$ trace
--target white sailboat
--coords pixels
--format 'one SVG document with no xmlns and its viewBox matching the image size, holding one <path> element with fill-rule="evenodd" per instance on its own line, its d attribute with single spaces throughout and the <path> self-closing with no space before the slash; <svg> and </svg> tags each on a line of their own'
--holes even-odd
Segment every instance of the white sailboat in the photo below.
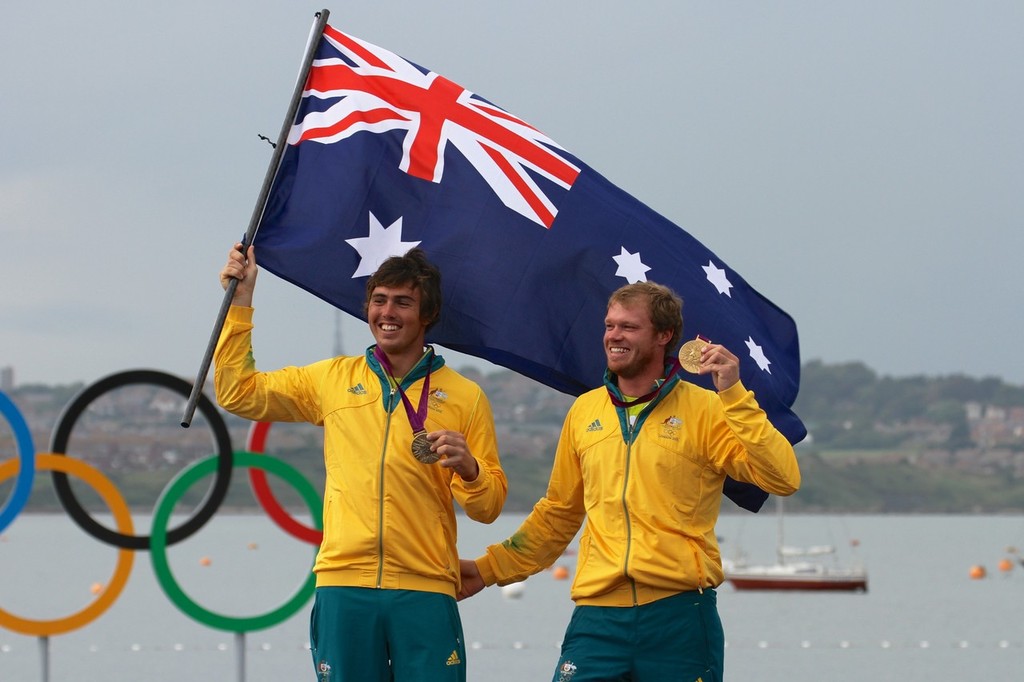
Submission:
<svg viewBox="0 0 1024 682">
<path fill-rule="evenodd" d="M 819 545 L 803 548 L 788 546 L 784 544 L 784 514 L 782 498 L 776 497 L 778 524 L 777 559 L 775 564 L 755 565 L 749 564 L 744 555 L 732 560 L 724 560 L 725 579 L 737 590 L 778 590 L 867 592 L 868 587 L 867 569 L 862 565 L 841 566 L 834 545 Z M 832 562 L 825 561 L 825 557 L 832 557 Z"/>
</svg>

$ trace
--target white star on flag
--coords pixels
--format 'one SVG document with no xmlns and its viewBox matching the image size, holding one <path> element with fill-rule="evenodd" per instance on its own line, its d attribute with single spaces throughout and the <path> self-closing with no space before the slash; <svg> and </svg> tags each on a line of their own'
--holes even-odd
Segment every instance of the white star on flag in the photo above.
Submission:
<svg viewBox="0 0 1024 682">
<path fill-rule="evenodd" d="M 761 347 L 753 341 L 752 337 L 748 337 L 745 343 L 749 351 L 751 359 L 754 359 L 761 370 L 766 371 L 771 374 L 769 366 L 771 363 L 765 356 Z"/>
<path fill-rule="evenodd" d="M 706 274 L 708 281 L 714 285 L 720 294 L 725 294 L 731 298 L 731 290 L 732 285 L 727 278 L 726 271 L 717 267 L 709 260 L 708 265 L 702 267 Z"/>
<path fill-rule="evenodd" d="M 401 233 L 402 227 L 402 217 L 397 218 L 389 227 L 384 227 L 374 215 L 370 212 L 368 237 L 348 239 L 344 240 L 359 253 L 361 259 L 358 267 L 351 277 L 355 278 L 372 275 L 387 258 L 394 256 L 402 256 L 410 249 L 418 246 L 420 242 L 403 242 Z"/>
<path fill-rule="evenodd" d="M 627 251 L 625 247 L 621 247 L 621 254 L 612 258 L 618 265 L 615 275 L 623 277 L 631 284 L 643 281 L 647 281 L 645 273 L 651 269 L 641 261 L 639 252 L 632 254 Z"/>
</svg>

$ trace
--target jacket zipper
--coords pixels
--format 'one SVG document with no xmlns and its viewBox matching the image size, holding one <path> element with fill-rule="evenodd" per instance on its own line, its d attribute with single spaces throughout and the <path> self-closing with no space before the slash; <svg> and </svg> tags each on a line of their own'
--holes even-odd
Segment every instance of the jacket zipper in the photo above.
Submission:
<svg viewBox="0 0 1024 682">
<path fill-rule="evenodd" d="M 392 386 L 388 401 L 384 435 L 380 458 L 378 514 L 378 566 L 376 584 L 377 589 L 382 588 L 382 583 L 384 556 L 384 491 L 385 461 L 391 420 L 396 392 L 395 388 Z"/>
<path fill-rule="evenodd" d="M 628 411 L 621 408 L 615 408 L 623 411 L 623 417 L 627 426 L 625 431 L 627 448 L 621 500 L 624 513 L 626 532 L 626 543 L 623 566 L 623 575 L 630 583 L 633 605 L 638 606 L 638 599 L 636 583 L 629 573 L 629 559 L 631 548 L 631 527 L 629 509 L 626 496 L 631 462 L 632 447 L 638 428 L 661 398 L 660 393 L 641 410 L 634 420 L 630 423 Z"/>
<path fill-rule="evenodd" d="M 626 496 L 630 471 L 631 453 L 636 421 L 629 425 L 627 432 L 625 470 L 623 479 L 622 496 L 622 503 L 626 532 L 626 545 L 624 555 L 623 574 L 629 582 L 634 606 L 638 605 L 638 600 L 635 580 L 629 575 L 629 560 L 631 548 L 631 533 L 630 512 Z"/>
</svg>

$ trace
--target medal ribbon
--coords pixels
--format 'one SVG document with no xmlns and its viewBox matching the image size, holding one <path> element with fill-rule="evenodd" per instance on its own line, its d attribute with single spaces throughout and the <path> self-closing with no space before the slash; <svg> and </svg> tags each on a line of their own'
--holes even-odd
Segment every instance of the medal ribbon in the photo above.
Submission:
<svg viewBox="0 0 1024 682">
<path fill-rule="evenodd" d="M 433 357 L 433 348 L 429 347 L 426 373 L 422 392 L 416 410 L 414 410 L 411 403 L 400 384 L 393 375 L 392 368 L 385 354 L 379 347 L 374 347 L 374 356 L 380 363 L 396 386 L 402 400 L 414 435 L 425 431 L 425 423 L 430 382 L 430 376 Z"/>
<path fill-rule="evenodd" d="M 656 397 L 663 387 L 677 372 L 681 367 L 678 359 L 674 358 L 671 363 L 671 367 L 666 377 L 650 392 L 633 400 L 625 401 L 617 397 L 610 388 L 608 391 L 609 397 L 614 406 L 628 408 L 635 405 L 651 401 L 655 397 Z"/>
</svg>

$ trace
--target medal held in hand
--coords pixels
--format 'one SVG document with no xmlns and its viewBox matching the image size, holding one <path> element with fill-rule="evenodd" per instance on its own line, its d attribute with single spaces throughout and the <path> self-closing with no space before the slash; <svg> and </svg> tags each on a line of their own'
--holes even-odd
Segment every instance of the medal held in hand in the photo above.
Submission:
<svg viewBox="0 0 1024 682">
<path fill-rule="evenodd" d="M 698 335 L 695 339 L 687 342 L 682 345 L 679 350 L 678 355 L 679 362 L 681 367 L 688 372 L 695 374 L 699 373 L 701 362 L 701 357 L 703 349 L 710 343 L 708 339 Z"/>
<path fill-rule="evenodd" d="M 434 464 L 440 457 L 437 453 L 432 451 L 429 441 L 427 439 L 427 433 L 424 429 L 413 434 L 412 447 L 412 454 L 418 461 L 424 464 Z"/>
</svg>

